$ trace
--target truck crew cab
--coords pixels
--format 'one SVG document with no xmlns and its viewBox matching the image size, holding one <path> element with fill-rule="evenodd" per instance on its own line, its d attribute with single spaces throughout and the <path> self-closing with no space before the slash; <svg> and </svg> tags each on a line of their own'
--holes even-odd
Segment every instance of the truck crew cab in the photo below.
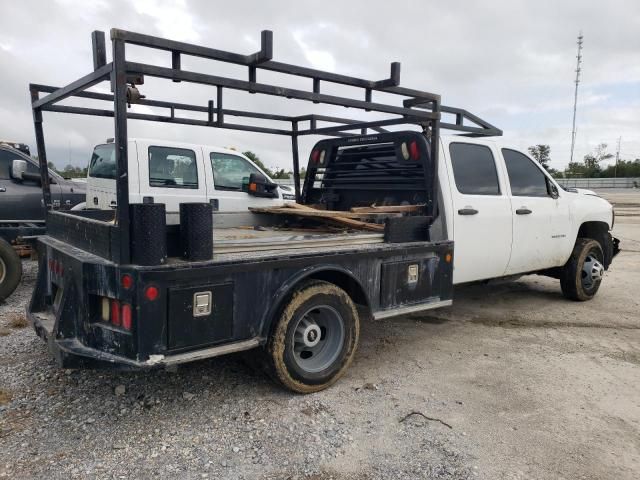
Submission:
<svg viewBox="0 0 640 480">
<path fill-rule="evenodd" d="M 28 310 L 28 317 L 60 364 L 66 367 L 158 368 L 243 350 L 279 384 L 295 392 L 308 393 L 326 389 L 343 375 L 356 352 L 361 322 L 452 305 L 453 284 L 534 273 L 558 277 L 565 296 L 575 300 L 587 300 L 596 294 L 604 273 L 617 250 L 617 241 L 610 236 L 614 215 L 610 204 L 600 198 L 565 191 L 529 156 L 485 138 L 502 134 L 500 130 L 467 111 L 441 105 L 440 96 L 399 86 L 399 64 L 392 64 L 389 79 L 371 81 L 271 61 L 272 32 L 263 32 L 261 51 L 247 56 L 115 29 L 111 31 L 114 59 L 106 63 L 103 33 L 93 32 L 94 71 L 64 88 L 30 85 L 40 162 L 46 162 L 42 124 L 43 111 L 115 117 L 116 209 L 47 213 L 47 235 L 39 238 L 40 273 Z M 214 213 L 211 201 L 181 202 L 176 216 L 167 205 L 132 193 L 127 119 L 245 130 L 291 136 L 297 203 L 242 212 Z M 252 93 L 337 105 L 384 114 L 384 118 L 366 121 L 312 114 L 300 116 L 223 109 L 223 92 L 228 88 Z M 217 101 L 203 106 L 144 99 L 133 82 L 140 86 L 146 76 L 217 86 Z M 249 81 L 181 70 L 182 54 L 247 66 Z M 172 69 L 126 61 L 125 44 L 172 52 Z M 313 79 L 311 92 L 257 82 L 257 71 L 268 70 Z M 299 181 L 298 136 L 325 135 L 310 152 L 303 186 Z M 259 199 L 275 195 L 273 185 L 258 172 L 250 174 L 246 193 Z M 112 102 L 114 111 L 55 104 L 66 97 L 86 97 Z M 362 97 L 327 95 L 320 92 L 323 81 L 363 89 Z M 129 112 L 127 102 L 169 110 L 170 115 Z M 277 127 L 230 123 L 229 116 L 271 120 Z M 86 89 L 102 81 L 111 81 L 113 95 L 99 94 Z M 404 99 L 400 105 L 373 101 L 375 91 Z M 201 120 L 177 115 L 179 109 L 203 113 Z M 440 137 L 441 128 L 475 136 Z M 409 125 L 419 130 L 387 131 L 393 125 Z M 186 175 L 165 178 L 184 183 Z M 46 184 L 42 195 L 49 204 Z M 454 118 L 443 122 L 443 114 Z"/>
</svg>

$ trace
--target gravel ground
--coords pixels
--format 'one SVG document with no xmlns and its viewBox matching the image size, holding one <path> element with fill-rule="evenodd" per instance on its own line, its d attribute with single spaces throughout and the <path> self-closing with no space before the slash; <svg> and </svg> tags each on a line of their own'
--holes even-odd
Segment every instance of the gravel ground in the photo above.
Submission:
<svg viewBox="0 0 640 480">
<path fill-rule="evenodd" d="M 640 477 L 640 304 L 640 218 L 631 216 L 619 219 L 616 228 L 626 250 L 616 260 L 595 300 L 585 303 L 568 302 L 561 297 L 558 282 L 535 275 L 510 284 L 456 288 L 454 307 L 365 325 L 358 353 L 349 373 L 330 390 L 306 396 L 288 394 L 248 367 L 235 356 L 186 365 L 172 372 L 135 373 L 61 370 L 54 365 L 44 345 L 30 328 L 19 328 L 36 274 L 34 263 L 26 262 L 24 283 L 0 309 L 0 478 L 259 478 L 366 479 L 419 478 L 453 479 L 598 478 L 633 479 Z"/>
</svg>

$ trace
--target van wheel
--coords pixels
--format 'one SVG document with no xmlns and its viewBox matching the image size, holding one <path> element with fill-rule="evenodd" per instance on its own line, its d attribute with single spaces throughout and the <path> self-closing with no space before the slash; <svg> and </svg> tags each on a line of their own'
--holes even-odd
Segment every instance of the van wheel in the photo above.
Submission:
<svg viewBox="0 0 640 480">
<path fill-rule="evenodd" d="M 3 239 L 0 239 L 0 300 L 3 300 L 9 297 L 14 291 L 20 282 L 22 275 L 22 264 L 21 260 L 11 245 Z"/>
<path fill-rule="evenodd" d="M 604 273 L 604 257 L 602 248 L 599 242 L 595 240 L 586 238 L 578 238 L 570 258 L 562 269 L 560 277 L 561 287 L 563 293 L 566 298 L 578 301 L 584 301 L 589 300 L 594 297 L 600 286 Z"/>
<path fill-rule="evenodd" d="M 333 384 L 343 375 L 353 359 L 359 339 L 359 317 L 354 303 L 346 292 L 333 284 L 321 281 L 311 281 L 300 288 L 294 293 L 285 307 L 270 337 L 266 348 L 268 371 L 273 378 L 285 387 L 297 393 L 310 393 L 322 390 Z"/>
</svg>

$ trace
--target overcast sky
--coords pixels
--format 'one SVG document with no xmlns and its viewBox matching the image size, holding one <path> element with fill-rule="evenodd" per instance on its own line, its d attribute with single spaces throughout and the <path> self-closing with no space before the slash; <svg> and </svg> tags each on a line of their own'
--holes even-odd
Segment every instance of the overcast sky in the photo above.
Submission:
<svg viewBox="0 0 640 480">
<path fill-rule="evenodd" d="M 27 86 L 29 82 L 63 86 L 92 70 L 90 31 L 116 27 L 248 54 L 258 50 L 261 29 L 274 31 L 274 60 L 372 79 L 386 78 L 390 61 L 402 62 L 401 86 L 440 93 L 444 104 L 468 109 L 504 130 L 505 142 L 521 148 L 540 143 L 551 144 L 552 167 L 563 168 L 569 160 L 577 35 L 584 32 L 583 71 L 579 92 L 576 155 L 580 159 L 602 141 L 614 151 L 618 137 L 622 137 L 621 159 L 640 158 L 640 1 L 616 1 L 432 1 L 330 1 L 312 2 L 172 0 L 81 0 L 3 2 L 0 21 L 0 138 L 28 142 L 36 153 Z M 255 151 L 269 166 L 291 167 L 289 138 L 199 127 L 171 126 L 131 120 L 128 134 L 226 146 Z M 45 130 L 49 159 L 61 167 L 69 163 L 86 166 L 93 145 L 113 136 L 113 120 L 45 113 Z M 323 112 L 361 117 L 366 113 L 238 92 L 229 96 L 225 107 L 283 113 Z M 149 97 L 204 104 L 216 95 L 212 88 L 148 79 L 141 91 Z M 246 77 L 246 70 L 197 59 L 183 59 L 183 68 Z M 132 48 L 127 53 L 147 62 L 169 66 L 168 53 L 148 53 Z M 280 75 L 260 73 L 257 81 L 287 83 Z M 309 89 L 309 80 L 294 79 L 287 85 Z M 305 158 L 315 137 L 301 144 L 301 156 Z M 334 88 L 327 93 L 345 93 L 344 89 Z M 107 83 L 96 90 L 108 92 Z"/>
</svg>

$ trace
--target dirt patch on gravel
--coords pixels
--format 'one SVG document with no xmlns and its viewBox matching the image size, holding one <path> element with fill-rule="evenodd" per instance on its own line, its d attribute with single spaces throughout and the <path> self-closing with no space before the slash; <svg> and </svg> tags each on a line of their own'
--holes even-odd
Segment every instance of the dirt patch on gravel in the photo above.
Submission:
<svg viewBox="0 0 640 480">
<path fill-rule="evenodd" d="M 6 404 L 10 402 L 12 397 L 8 391 L 2 388 L 0 388 L 0 405 L 2 405 Z"/>
<path fill-rule="evenodd" d="M 29 325 L 27 320 L 24 314 L 15 313 L 11 313 L 8 317 L 9 317 L 8 323 L 7 323 L 10 328 L 17 329 L 25 328 Z"/>
</svg>

